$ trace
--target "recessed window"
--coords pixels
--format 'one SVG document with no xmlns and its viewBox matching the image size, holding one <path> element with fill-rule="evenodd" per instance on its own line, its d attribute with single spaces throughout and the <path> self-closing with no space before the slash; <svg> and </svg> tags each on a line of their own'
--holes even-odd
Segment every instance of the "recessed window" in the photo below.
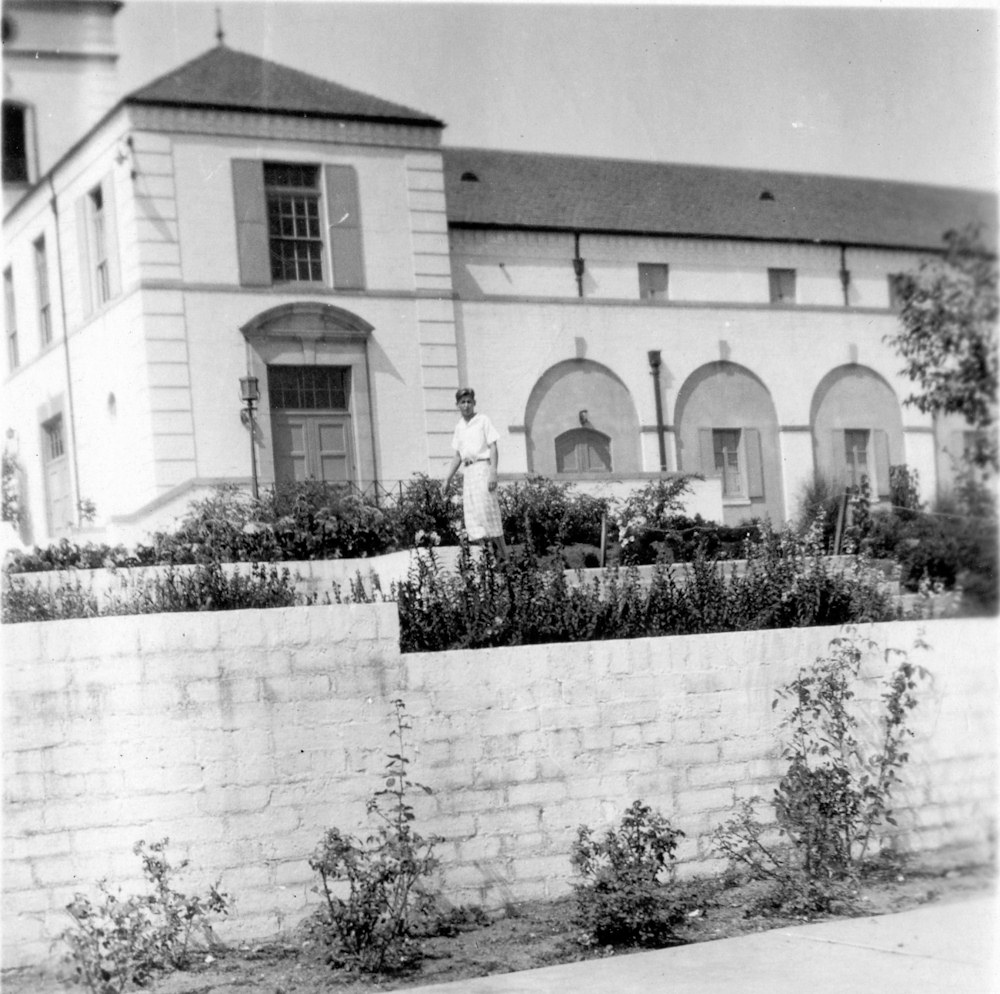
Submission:
<svg viewBox="0 0 1000 994">
<path fill-rule="evenodd" d="M 46 245 L 44 236 L 39 238 L 33 243 L 36 279 L 36 286 L 40 340 L 43 347 L 51 343 L 52 339 L 51 306 L 49 288 Z"/>
<path fill-rule="evenodd" d="M 796 302 L 796 271 L 792 269 L 785 269 L 769 268 L 768 272 L 770 304 L 791 304 Z"/>
<path fill-rule="evenodd" d="M 475 173 L 470 171 L 465 171 L 461 176 L 461 181 L 466 182 L 479 182 L 479 177 Z"/>
<path fill-rule="evenodd" d="M 276 365 L 268 367 L 268 389 L 271 409 L 310 410 L 327 410 L 346 411 L 349 405 L 350 367 L 332 366 L 294 366 Z"/>
<path fill-rule="evenodd" d="M 5 316 L 5 325 L 8 367 L 9 371 L 15 370 L 19 365 L 19 352 L 15 302 L 12 269 L 8 268 L 3 273 L 4 290 Z"/>
<path fill-rule="evenodd" d="M 747 492 L 744 477 L 742 451 L 742 433 L 740 429 L 714 429 L 712 433 L 712 439 L 715 468 L 722 478 L 722 492 L 724 498 L 744 498 Z"/>
<path fill-rule="evenodd" d="M 29 179 L 28 140 L 28 111 L 24 105 L 4 100 L 2 107 L 2 179 L 3 183 L 27 183 Z"/>
<path fill-rule="evenodd" d="M 96 186 L 88 195 L 90 206 L 90 215 L 92 234 L 92 243 L 94 252 L 93 267 L 98 306 L 107 303 L 111 297 L 107 231 L 107 218 L 103 190 L 101 186 Z"/>
<path fill-rule="evenodd" d="M 767 201 L 771 202 L 775 201 L 775 197 L 771 191 L 765 189 L 760 193 L 759 198 L 760 201 Z"/>
<path fill-rule="evenodd" d="M 889 309 L 898 312 L 902 310 L 904 303 L 904 293 L 907 277 L 903 274 L 896 273 L 887 275 L 888 284 Z"/>
<path fill-rule="evenodd" d="M 640 299 L 647 300 L 669 300 L 669 268 L 667 264 L 640 263 L 638 267 Z"/>
<path fill-rule="evenodd" d="M 264 163 L 264 175 L 267 209 L 271 272 L 273 280 L 281 282 L 321 282 L 323 278 L 323 241 L 320 220 L 319 168 L 310 165 Z"/>
</svg>

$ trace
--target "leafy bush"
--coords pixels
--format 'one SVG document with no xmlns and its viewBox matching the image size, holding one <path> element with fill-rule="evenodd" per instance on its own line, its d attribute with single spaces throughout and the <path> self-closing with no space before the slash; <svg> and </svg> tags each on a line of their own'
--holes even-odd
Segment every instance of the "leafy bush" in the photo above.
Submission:
<svg viewBox="0 0 1000 994">
<path fill-rule="evenodd" d="M 466 545 L 460 552 L 455 573 L 446 573 L 432 553 L 416 561 L 406 580 L 396 586 L 403 652 L 435 650 L 807 626 L 883 620 L 896 616 L 894 603 L 881 575 L 863 556 L 837 565 L 821 555 L 809 535 L 804 540 L 789 533 L 766 532 L 758 543 L 748 543 L 745 573 L 739 574 L 701 555 L 687 567 L 659 563 L 644 582 L 636 568 L 606 570 L 600 577 L 570 583 L 561 562 L 541 563 L 530 546 L 514 552 L 509 563 L 497 562 L 489 550 L 474 558 Z"/>
<path fill-rule="evenodd" d="M 575 885 L 575 923 L 581 926 L 590 944 L 659 947 L 673 939 L 675 927 L 684 919 L 688 907 L 683 897 L 672 888 L 677 841 L 685 833 L 671 827 L 667 819 L 637 799 L 625 812 L 618 829 L 609 829 L 598 839 L 588 826 L 580 826 L 572 849 L 571 864 L 585 882 Z"/>
<path fill-rule="evenodd" d="M 715 832 L 715 846 L 731 863 L 770 883 L 761 907 L 797 913 L 832 910 L 837 903 L 849 906 L 859 872 L 885 823 L 893 825 L 892 794 L 908 756 L 904 743 L 913 733 L 907 724 L 909 712 L 917 705 L 916 686 L 926 674 L 903 650 L 884 649 L 850 628 L 830 642 L 830 654 L 801 669 L 794 680 L 778 691 L 773 707 L 783 704 L 790 708 L 779 725 L 787 735 L 781 754 L 789 763 L 775 791 L 772 801 L 779 844 L 766 844 L 767 830 L 756 815 L 757 797 L 745 802 L 736 816 Z M 863 659 L 872 654 L 881 655 L 890 672 L 884 680 L 878 742 L 866 744 L 858 737 L 861 720 L 855 701 Z"/>
<path fill-rule="evenodd" d="M 397 545 L 402 548 L 458 544 L 458 528 L 461 522 L 461 510 L 444 492 L 440 480 L 431 478 L 424 474 L 415 474 L 414 478 L 404 488 L 392 511 L 394 538 Z"/>
<path fill-rule="evenodd" d="M 615 507 L 614 515 L 621 547 L 621 559 L 624 564 L 649 563 L 657 557 L 651 550 L 655 542 L 662 542 L 673 518 L 679 515 L 683 508 L 683 496 L 690 492 L 689 477 L 676 477 L 651 481 L 641 489 L 633 491 Z"/>
<path fill-rule="evenodd" d="M 384 786 L 373 794 L 366 808 L 378 821 L 376 833 L 362 842 L 334 828 L 329 829 L 310 860 L 310 867 L 321 876 L 318 891 L 326 904 L 312 921 L 312 931 L 327 948 L 329 963 L 372 973 L 395 971 L 414 965 L 419 959 L 420 949 L 414 937 L 433 913 L 433 897 L 423 889 L 423 883 L 439 864 L 432 852 L 440 840 L 436 837 L 424 838 L 411 827 L 416 815 L 407 797 L 414 788 L 430 795 L 431 789 L 409 780 L 404 734 L 412 728 L 402 700 L 393 701 L 395 727 L 390 734 L 398 739 L 395 753 L 390 753 L 384 771 Z M 335 894 L 331 885 L 334 881 L 347 881 L 350 890 L 346 901 Z"/>
<path fill-rule="evenodd" d="M 165 838 L 148 846 L 140 840 L 132 851 L 141 858 L 144 876 L 153 887 L 153 893 L 124 898 L 109 891 L 105 880 L 97 885 L 103 900 L 96 904 L 79 892 L 66 908 L 75 923 L 61 935 L 69 950 L 66 959 L 72 969 L 72 980 L 96 994 L 118 994 L 132 984 L 146 987 L 158 972 L 190 967 L 194 953 L 217 947 L 211 924 L 212 917 L 228 914 L 229 897 L 218 890 L 218 882 L 210 888 L 206 896 L 188 896 L 174 889 L 173 875 L 188 865 L 187 859 L 174 868 L 167 859 L 166 850 L 169 840 Z"/>
</svg>

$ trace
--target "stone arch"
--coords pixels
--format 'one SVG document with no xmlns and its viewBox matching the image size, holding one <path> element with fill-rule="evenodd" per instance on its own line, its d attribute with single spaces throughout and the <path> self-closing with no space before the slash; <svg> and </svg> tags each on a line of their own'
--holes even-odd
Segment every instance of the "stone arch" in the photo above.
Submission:
<svg viewBox="0 0 1000 994">
<path fill-rule="evenodd" d="M 757 375 L 745 367 L 731 361 L 721 360 L 700 366 L 685 380 L 677 394 L 674 417 L 679 467 L 682 471 L 722 477 L 724 522 L 731 524 L 752 517 L 768 516 L 775 520 L 783 520 L 782 474 L 777 413 L 769 389 Z"/>
<path fill-rule="evenodd" d="M 550 367 L 539 379 L 532 390 L 527 403 L 525 417 L 528 471 L 548 476 L 560 476 L 556 441 L 576 429 L 590 429 L 596 437 L 606 437 L 608 468 L 603 472 L 634 473 L 641 469 L 639 438 L 639 420 L 630 392 L 622 380 L 606 366 L 588 359 L 570 359 Z"/>
<path fill-rule="evenodd" d="M 829 371 L 816 387 L 811 404 L 810 419 L 816 474 L 835 483 L 852 484 L 863 470 L 869 478 L 874 496 L 887 496 L 889 492 L 889 466 L 905 461 L 903 424 L 899 400 L 891 385 L 877 372 L 859 364 L 847 364 Z M 863 451 L 858 444 L 866 441 Z"/>
</svg>

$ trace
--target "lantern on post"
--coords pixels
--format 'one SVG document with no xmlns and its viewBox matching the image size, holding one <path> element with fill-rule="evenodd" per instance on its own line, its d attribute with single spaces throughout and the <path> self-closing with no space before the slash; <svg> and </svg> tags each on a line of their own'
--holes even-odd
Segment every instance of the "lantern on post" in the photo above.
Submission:
<svg viewBox="0 0 1000 994">
<path fill-rule="evenodd" d="M 252 493 L 254 498 L 258 499 L 258 479 L 256 455 L 256 433 L 254 411 L 256 405 L 260 398 L 258 377 L 248 375 L 240 378 L 241 400 L 245 406 L 241 413 L 241 420 L 249 429 L 252 478 Z"/>
</svg>

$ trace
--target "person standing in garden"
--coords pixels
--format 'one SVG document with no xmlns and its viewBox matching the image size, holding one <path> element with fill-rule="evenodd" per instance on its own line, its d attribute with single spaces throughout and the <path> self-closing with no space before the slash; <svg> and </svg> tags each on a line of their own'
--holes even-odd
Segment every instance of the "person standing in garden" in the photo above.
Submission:
<svg viewBox="0 0 1000 994">
<path fill-rule="evenodd" d="M 461 416 L 453 435 L 452 444 L 455 454 L 444 481 L 444 493 L 448 493 L 453 477 L 461 466 L 463 473 L 463 507 L 465 528 L 470 542 L 489 541 L 495 545 L 504 561 L 510 558 L 504 536 L 497 492 L 498 432 L 485 414 L 475 412 L 475 393 L 470 387 L 463 387 L 456 391 L 456 405 Z"/>
</svg>

